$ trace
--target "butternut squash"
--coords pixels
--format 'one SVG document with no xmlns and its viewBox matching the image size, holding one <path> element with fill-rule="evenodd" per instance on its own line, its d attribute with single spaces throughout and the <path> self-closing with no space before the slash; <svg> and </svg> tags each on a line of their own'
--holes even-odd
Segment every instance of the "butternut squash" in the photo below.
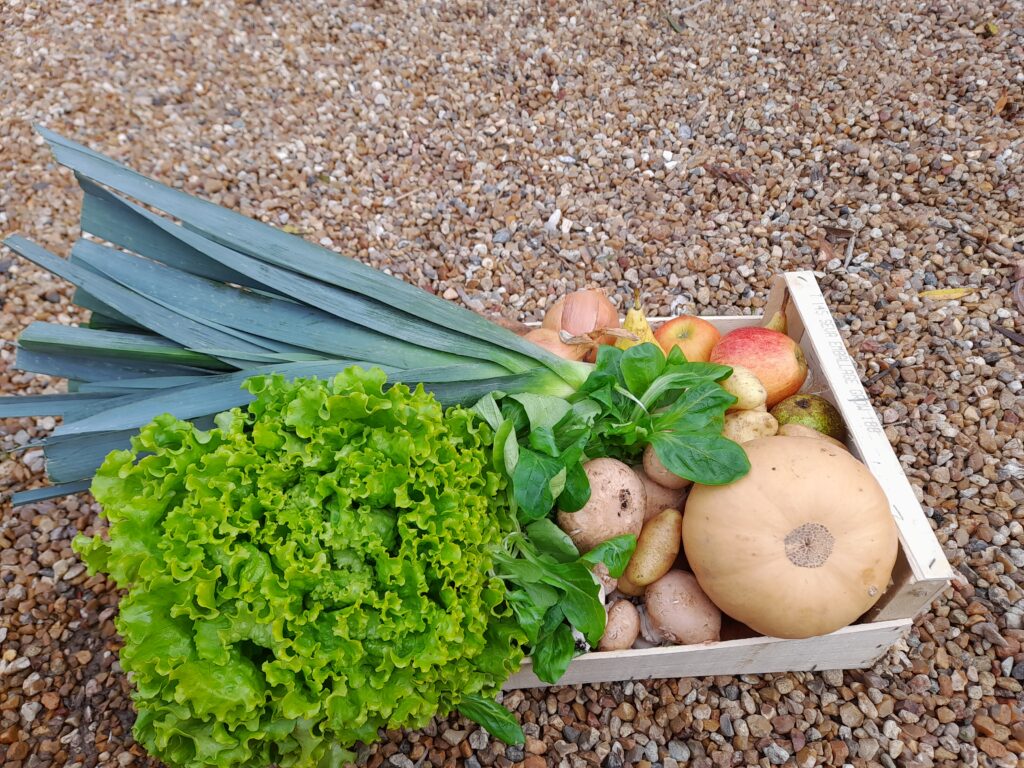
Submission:
<svg viewBox="0 0 1024 768">
<path fill-rule="evenodd" d="M 687 559 L 701 588 L 723 612 L 761 634 L 783 638 L 803 638 L 827 634 L 854 622 L 877 602 L 887 588 L 899 549 L 897 531 L 886 495 L 868 469 L 848 452 L 823 440 L 773 435 L 744 444 L 752 470 L 740 480 L 724 486 L 693 486 L 685 507 L 682 536 Z"/>
</svg>

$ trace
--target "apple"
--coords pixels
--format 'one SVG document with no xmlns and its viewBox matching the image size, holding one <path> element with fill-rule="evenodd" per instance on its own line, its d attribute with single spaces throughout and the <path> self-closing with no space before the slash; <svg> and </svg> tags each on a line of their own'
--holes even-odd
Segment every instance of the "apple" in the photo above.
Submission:
<svg viewBox="0 0 1024 768">
<path fill-rule="evenodd" d="M 763 327 L 745 327 L 728 332 L 714 347 L 708 360 L 713 363 L 742 366 L 752 371 L 765 387 L 767 394 L 766 406 L 770 408 L 784 399 L 798 392 L 808 374 L 807 364 L 799 345 L 785 334 Z"/>
<path fill-rule="evenodd" d="M 698 317 L 686 315 L 682 315 L 665 322 L 654 333 L 655 338 L 667 356 L 673 347 L 678 347 L 689 362 L 707 362 L 712 349 L 721 339 L 721 335 L 717 328 L 709 322 Z"/>
</svg>

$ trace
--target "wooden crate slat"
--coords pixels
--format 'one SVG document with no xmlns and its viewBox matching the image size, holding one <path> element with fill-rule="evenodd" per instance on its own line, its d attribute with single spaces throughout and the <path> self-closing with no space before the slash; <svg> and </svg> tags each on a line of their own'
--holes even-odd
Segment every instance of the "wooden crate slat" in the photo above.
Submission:
<svg viewBox="0 0 1024 768">
<path fill-rule="evenodd" d="M 774 672 L 864 668 L 871 665 L 908 631 L 913 623 L 907 619 L 850 626 L 826 636 L 797 640 L 757 637 L 696 646 L 680 646 L 586 654 L 574 660 L 558 685 L 567 685 L 611 681 L 770 673 Z M 505 690 L 546 686 L 533 673 L 529 662 L 503 686 Z"/>
<path fill-rule="evenodd" d="M 804 347 L 814 350 L 817 365 L 829 382 L 833 401 L 841 412 L 850 432 L 850 443 L 856 454 L 869 468 L 886 491 L 915 582 L 928 581 L 934 586 L 953 577 L 952 570 L 934 534 L 864 389 L 857 369 L 850 356 L 812 272 L 790 272 L 784 276 L 795 306 L 804 320 L 805 332 Z M 929 587 L 915 592 L 917 599 L 930 600 L 934 591 Z M 911 615 L 927 607 L 928 602 L 923 602 Z M 905 597 L 908 606 L 916 598 Z"/>
</svg>

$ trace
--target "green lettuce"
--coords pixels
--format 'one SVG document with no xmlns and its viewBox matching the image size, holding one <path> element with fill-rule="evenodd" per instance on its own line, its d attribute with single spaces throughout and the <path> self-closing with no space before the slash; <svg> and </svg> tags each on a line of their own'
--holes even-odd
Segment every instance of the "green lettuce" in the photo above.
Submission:
<svg viewBox="0 0 1024 768">
<path fill-rule="evenodd" d="M 445 409 L 419 385 L 413 392 L 400 383 L 387 388 L 383 371 L 348 368 L 330 381 L 256 377 L 245 384 L 256 400 L 219 416 L 209 432 L 166 414 L 153 420 L 133 439 L 131 450 L 110 453 L 91 486 L 109 524 L 107 537 L 78 537 L 74 543 L 92 572 L 106 572 L 127 591 L 116 624 L 125 642 L 119 659 L 135 685 L 136 739 L 170 766 L 335 766 L 351 758 L 351 746 L 376 739 L 380 728 L 422 727 L 434 716 L 462 707 L 471 718 L 502 724 L 492 699 L 502 683 L 519 667 L 527 640 L 494 567 L 494 555 L 516 525 L 507 505 L 504 476 L 491 462 L 492 429 L 468 409 Z"/>
</svg>

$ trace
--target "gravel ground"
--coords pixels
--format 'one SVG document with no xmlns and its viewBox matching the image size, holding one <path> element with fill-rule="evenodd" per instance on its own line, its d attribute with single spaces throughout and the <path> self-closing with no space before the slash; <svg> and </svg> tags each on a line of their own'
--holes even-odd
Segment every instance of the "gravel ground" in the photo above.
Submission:
<svg viewBox="0 0 1024 768">
<path fill-rule="evenodd" d="M 752 313 L 763 304 L 771 274 L 788 269 L 815 269 L 889 437 L 959 575 L 907 638 L 870 671 L 662 681 L 517 692 L 507 696 L 529 733 L 526 749 L 506 748 L 457 717 L 414 733 L 392 734 L 360 755 L 366 765 L 726 766 L 730 765 L 1017 766 L 1024 743 L 1022 715 L 1024 567 L 1021 365 L 1024 293 L 1021 234 L 1024 139 L 1024 5 L 1012 2 L 715 2 L 684 13 L 683 3 L 583 2 L 31 2 L 8 0 L 0 9 L 0 234 L 20 232 L 63 254 L 74 240 L 80 198 L 70 174 L 57 168 L 29 125 L 39 121 L 160 178 L 355 256 L 473 308 L 520 320 L 537 318 L 551 298 L 586 283 L 602 285 L 624 297 L 639 284 L 653 313 Z M 0 527 L 0 759 L 5 767 L 155 765 L 132 740 L 129 686 L 116 662 L 116 592 L 100 577 L 89 578 L 69 546 L 73 534 L 96 526 L 96 505 L 83 496 L 3 512 Z M 0 257 L 1 338 L 11 340 L 32 320 L 78 321 L 67 286 L 2 251 Z M 41 455 L 32 452 L 0 457 L 0 484 L 17 489 L 39 482 Z M 5 393 L 43 391 L 60 383 L 10 370 L 12 351 L 0 349 L 0 387 Z M 53 428 L 53 420 L 0 421 L 0 450 L 20 445 Z M 920 290 L 970 288 L 959 300 L 919 298 Z"/>
</svg>

